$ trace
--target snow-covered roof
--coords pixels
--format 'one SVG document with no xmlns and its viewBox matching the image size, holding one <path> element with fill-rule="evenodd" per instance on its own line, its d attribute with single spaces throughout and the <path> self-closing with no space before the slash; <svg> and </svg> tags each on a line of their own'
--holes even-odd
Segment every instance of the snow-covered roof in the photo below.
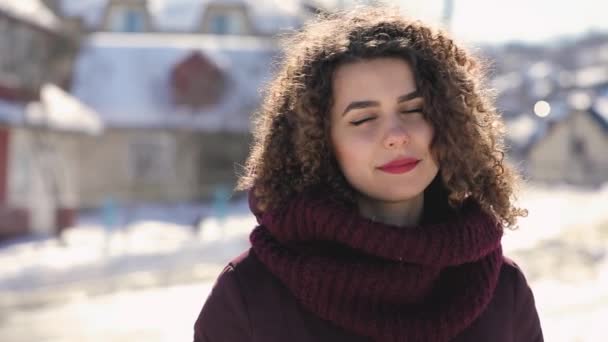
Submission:
<svg viewBox="0 0 608 342">
<path fill-rule="evenodd" d="M 604 118 L 607 123 L 608 121 L 608 88 L 604 93 L 599 95 L 596 100 L 593 106 L 596 111 Z"/>
<path fill-rule="evenodd" d="M 604 131 L 608 133 L 608 94 L 604 95 L 601 95 L 596 98 L 592 106 L 591 112 L 594 116 L 598 120 L 600 125 L 604 130 Z"/>
<path fill-rule="evenodd" d="M 587 92 L 581 91 L 574 91 L 569 93 L 566 99 L 569 106 L 576 110 L 584 111 L 589 109 L 593 101 L 591 96 Z"/>
<path fill-rule="evenodd" d="M 591 88 L 598 85 L 608 83 L 608 67 L 601 65 L 591 66 L 579 69 L 576 73 L 576 85 L 580 88 Z"/>
<path fill-rule="evenodd" d="M 36 125 L 41 125 L 54 130 L 73 131 L 91 134 L 99 134 L 103 129 L 103 125 L 97 113 L 58 87 L 52 84 L 44 84 L 41 89 L 40 102 L 34 102 L 27 105 L 25 113 L 26 119 L 29 124 Z"/>
<path fill-rule="evenodd" d="M 54 31 L 58 30 L 60 27 L 60 22 L 53 12 L 40 0 L 0 0 L 0 11 L 4 12 L 12 16 L 49 30 Z"/>
<path fill-rule="evenodd" d="M 528 68 L 526 73 L 530 77 L 534 79 L 542 79 L 547 77 L 550 76 L 554 69 L 555 69 L 553 65 L 548 61 L 540 61 L 533 64 Z"/>
<path fill-rule="evenodd" d="M 222 4 L 231 3 L 244 3 L 248 9 L 256 29 L 263 34 L 274 34 L 282 30 L 296 27 L 300 21 L 302 0 L 173 0 L 149 0 L 149 10 L 156 26 L 159 31 L 194 32 L 208 4 L 215 2 Z M 64 14 L 72 16 L 79 16 L 83 18 L 88 27 L 96 28 L 100 25 L 105 7 L 109 0 L 63 0 L 62 7 Z"/>
<path fill-rule="evenodd" d="M 505 122 L 507 130 L 507 136 L 513 147 L 517 148 L 521 148 L 527 144 L 539 128 L 539 122 L 533 118 L 528 114 L 522 114 L 517 117 L 513 119 L 509 120 Z"/>
<path fill-rule="evenodd" d="M 244 131 L 249 129 L 250 121 L 249 116 L 257 107 L 260 100 L 259 90 L 271 75 L 271 62 L 278 51 L 273 40 L 264 38 L 230 36 L 158 34 L 132 34 L 98 33 L 92 35 L 84 42 L 75 67 L 72 94 L 98 113 L 107 126 L 122 127 L 159 127 L 210 130 Z M 184 107 L 177 107 L 173 104 L 170 78 L 173 67 L 194 52 L 199 52 L 204 55 L 226 74 L 230 85 L 219 104 L 195 112 Z"/>
<path fill-rule="evenodd" d="M 41 87 L 40 94 L 40 101 L 27 103 L 19 102 L 13 102 L 0 99 L 0 124 L 7 124 L 11 126 L 22 126 L 26 125 L 41 126 L 51 130 L 77 132 L 81 133 L 96 134 L 100 133 L 103 129 L 103 124 L 98 116 L 93 110 L 89 108 L 57 86 L 52 84 L 46 84 Z"/>
<path fill-rule="evenodd" d="M 550 132 L 550 126 L 555 123 L 563 122 L 577 111 L 581 111 L 592 118 L 607 134 L 608 132 L 608 96 L 601 95 L 594 98 L 583 92 L 574 91 L 567 94 L 560 94 L 558 99 L 549 100 L 551 107 L 550 115 L 541 119 L 531 117 L 529 114 L 522 114 L 518 117 L 510 120 L 506 122 L 507 130 L 507 137 L 512 147 L 525 153 Z"/>
<path fill-rule="evenodd" d="M 502 93 L 510 90 L 519 88 L 524 83 L 524 79 L 521 73 L 513 71 L 513 72 L 506 73 L 501 75 L 498 75 L 492 79 L 492 86 L 497 92 Z"/>
</svg>

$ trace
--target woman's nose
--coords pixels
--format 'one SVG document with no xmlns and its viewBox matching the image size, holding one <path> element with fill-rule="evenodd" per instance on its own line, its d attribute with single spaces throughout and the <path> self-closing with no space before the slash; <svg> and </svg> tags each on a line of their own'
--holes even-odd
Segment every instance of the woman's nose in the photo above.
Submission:
<svg viewBox="0 0 608 342">
<path fill-rule="evenodd" d="M 401 125 L 397 124 L 393 124 L 389 129 L 385 137 L 384 142 L 384 146 L 389 149 L 403 146 L 409 143 L 410 139 L 409 135 L 406 128 Z"/>
</svg>

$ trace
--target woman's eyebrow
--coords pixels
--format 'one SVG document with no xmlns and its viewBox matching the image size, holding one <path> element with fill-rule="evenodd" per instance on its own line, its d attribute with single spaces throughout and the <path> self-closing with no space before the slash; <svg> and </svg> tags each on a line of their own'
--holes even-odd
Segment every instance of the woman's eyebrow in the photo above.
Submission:
<svg viewBox="0 0 608 342">
<path fill-rule="evenodd" d="M 350 103 L 346 108 L 342 114 L 343 117 L 347 112 L 351 110 L 377 106 L 381 104 L 377 101 L 365 100 L 363 101 L 355 101 Z M 404 95 L 402 95 L 397 98 L 397 103 L 401 103 L 420 97 L 420 93 L 416 90 L 412 92 Z"/>
<path fill-rule="evenodd" d="M 398 98 L 397 102 L 399 103 L 411 100 L 421 96 L 417 89 L 416 90 L 412 92 L 401 96 L 399 97 Z"/>
<path fill-rule="evenodd" d="M 355 101 L 350 103 L 346 108 L 342 114 L 343 117 L 348 111 L 356 109 L 360 109 L 369 107 L 378 106 L 380 105 L 378 101 L 364 100 L 366 101 Z"/>
</svg>

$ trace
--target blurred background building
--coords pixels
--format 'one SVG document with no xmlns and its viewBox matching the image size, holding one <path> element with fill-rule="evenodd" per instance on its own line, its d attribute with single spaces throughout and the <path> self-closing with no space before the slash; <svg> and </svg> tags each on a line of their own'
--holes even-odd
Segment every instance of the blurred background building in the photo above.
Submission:
<svg viewBox="0 0 608 342">
<path fill-rule="evenodd" d="M 190 337 L 190 324 L 155 317 L 158 327 L 131 321 L 127 315 L 119 322 L 104 314 L 138 306 L 135 295 L 117 296 L 127 290 L 153 289 L 141 301 L 165 296 L 178 285 L 186 297 L 171 297 L 193 319 L 223 262 L 247 246 L 247 233 L 255 224 L 241 195 L 231 192 L 249 150 L 251 116 L 260 105 L 261 90 L 272 76 L 281 36 L 300 27 L 316 14 L 354 6 L 354 0 L 0 0 L 0 336 L 9 336 L 9 341 L 115 341 L 126 340 L 171 341 Z M 600 331 L 589 327 L 608 316 L 608 276 L 608 25 L 603 18 L 607 8 L 598 2 L 580 0 L 577 4 L 548 1 L 448 0 L 427 1 L 395 0 L 404 12 L 440 25 L 490 63 L 488 86 L 496 90 L 498 107 L 507 125 L 508 158 L 526 177 L 521 205 L 530 209 L 530 217 L 522 220 L 521 231 L 505 237 L 506 247 L 530 276 L 550 341 L 597 341 Z M 54 321 L 82 316 L 102 322 L 97 327 L 81 322 L 81 330 L 71 330 Z M 100 309 L 71 306 L 74 297 Z M 572 302 L 552 304 L 567 293 Z M 28 337 L 17 332 L 25 326 L 33 332 Z M 586 288 L 588 297 L 573 295 Z"/>
<path fill-rule="evenodd" d="M 231 187 L 248 150 L 250 117 L 259 104 L 260 90 L 271 75 L 272 63 L 278 52 L 277 42 L 279 35 L 299 27 L 316 12 L 333 10 L 350 4 L 345 1 L 150 1 L 145 0 L 31 1 L 0 1 L 0 27 L 4 49 L 0 59 L 0 94 L 1 106 L 0 185 L 1 212 L 0 235 L 6 237 L 22 234 L 52 235 L 75 223 L 77 210 L 97 208 L 108 198 L 124 203 L 193 201 L 209 199 L 219 185 Z M 531 181 L 597 186 L 608 180 L 607 128 L 608 66 L 608 36 L 600 32 L 539 45 L 526 43 L 483 44 L 481 54 L 493 63 L 490 84 L 498 93 L 498 106 L 508 124 L 510 157 Z M 453 27 L 454 1 L 444 1 L 438 16 L 447 28 Z"/>
<path fill-rule="evenodd" d="M 244 160 L 248 151 L 250 116 L 260 101 L 259 89 L 270 76 L 271 62 L 277 53 L 277 34 L 300 26 L 315 11 L 315 7 L 302 7 L 301 2 L 249 1 L 184 1 L 153 12 L 146 0 L 120 1 L 28 1 L 0 1 L 0 27 L 2 34 L 0 89 L 2 129 L 0 151 L 2 223 L 0 227 L 0 238 L 24 234 L 52 235 L 75 223 L 77 210 L 100 207 L 107 198 L 124 203 L 142 202 L 172 202 L 208 199 L 218 185 L 233 186 L 235 181 L 235 164 Z M 52 108 L 61 96 L 72 102 L 68 109 L 63 101 Z M 44 96 L 43 89 L 51 87 L 53 91 Z"/>
</svg>

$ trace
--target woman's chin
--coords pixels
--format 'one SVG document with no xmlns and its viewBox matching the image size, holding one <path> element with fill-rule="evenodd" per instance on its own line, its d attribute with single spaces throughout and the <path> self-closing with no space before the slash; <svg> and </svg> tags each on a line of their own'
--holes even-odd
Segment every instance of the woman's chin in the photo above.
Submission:
<svg viewBox="0 0 608 342">
<path fill-rule="evenodd" d="M 360 192 L 365 197 L 371 200 L 380 201 L 378 202 L 397 203 L 406 202 L 416 198 L 422 194 L 424 189 L 415 189 L 407 190 L 395 191 L 395 189 L 385 189 L 381 190 Z"/>
</svg>

